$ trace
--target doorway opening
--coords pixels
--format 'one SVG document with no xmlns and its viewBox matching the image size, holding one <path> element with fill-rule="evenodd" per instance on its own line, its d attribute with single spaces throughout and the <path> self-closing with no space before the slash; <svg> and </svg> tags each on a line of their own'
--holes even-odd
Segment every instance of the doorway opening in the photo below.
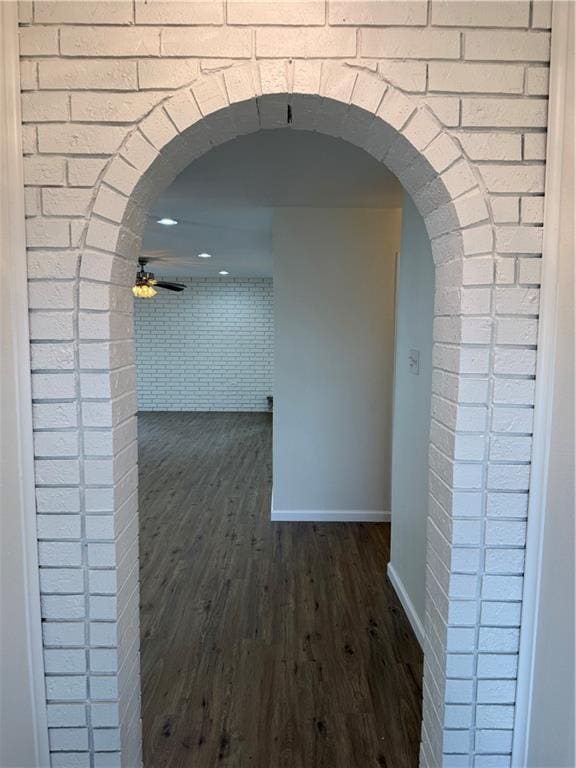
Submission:
<svg viewBox="0 0 576 768">
<path fill-rule="evenodd" d="M 453 507 L 466 496 L 478 518 L 485 459 L 482 454 L 466 462 L 475 471 L 457 472 L 454 437 L 459 429 L 466 432 L 471 408 L 479 418 L 474 421 L 475 441 L 484 445 L 489 429 L 484 404 L 467 400 L 471 392 L 460 364 L 461 354 L 468 348 L 463 331 L 473 308 L 487 316 L 489 327 L 491 290 L 468 284 L 469 256 L 484 255 L 482 263 L 493 262 L 494 235 L 485 191 L 457 143 L 444 130 L 427 106 L 405 95 L 373 73 L 336 63 L 323 69 L 316 62 L 278 61 L 233 66 L 222 73 L 207 74 L 155 107 L 127 137 L 103 173 L 89 219 L 81 259 L 78 296 L 78 334 L 83 370 L 96 369 L 85 377 L 86 382 L 98 381 L 99 402 L 94 403 L 94 390 L 83 385 L 79 391 L 84 417 L 79 431 L 85 440 L 92 425 L 108 433 L 113 450 L 106 493 L 93 493 L 89 479 L 80 479 L 87 497 L 103 499 L 98 510 L 110 516 L 116 533 L 107 550 L 107 566 L 115 580 L 115 625 L 104 635 L 118 662 L 104 674 L 117 703 L 117 751 L 128 764 L 139 762 L 141 743 L 139 689 L 138 592 L 132 581 L 138 567 L 135 456 L 125 422 L 135 423 L 136 395 L 133 371 L 127 363 L 133 340 L 131 307 L 123 299 L 132 283 L 147 215 L 153 203 L 182 169 L 212 148 L 242 135 L 265 129 L 288 127 L 337 136 L 367 151 L 394 172 L 415 203 L 430 238 L 435 266 L 436 299 L 434 308 L 435 392 L 442 399 L 432 416 L 446 432 L 431 433 L 431 446 L 441 449 L 432 470 L 440 480 L 438 498 L 429 501 L 428 528 L 433 531 L 426 544 L 426 652 L 424 661 L 423 718 L 421 758 L 424 765 L 442 764 L 445 740 L 454 737 L 454 729 L 445 723 L 443 713 L 447 690 L 447 668 L 452 625 L 449 615 L 453 602 L 464 600 L 472 612 L 480 605 L 477 588 L 457 597 L 450 590 L 453 575 L 462 573 L 459 563 L 451 558 Z M 459 636 L 465 636 L 474 656 L 473 630 L 456 623 Z M 468 750 L 464 743 L 467 733 L 458 734 L 458 749 Z M 476 583 L 483 571 L 477 562 Z"/>
<path fill-rule="evenodd" d="M 430 408 L 433 259 L 423 221 L 395 177 L 366 153 L 335 138 L 286 129 L 252 134 L 214 149 L 185 169 L 152 206 L 144 234 L 142 257 L 158 282 L 155 297 L 134 300 L 139 413 L 140 621 L 144 765 L 316 766 L 417 765 L 420 747 L 427 485 L 427 455 L 417 456 L 420 445 L 427 445 Z M 173 282 L 182 290 L 162 290 Z M 268 405 L 273 394 L 274 422 Z"/>
</svg>

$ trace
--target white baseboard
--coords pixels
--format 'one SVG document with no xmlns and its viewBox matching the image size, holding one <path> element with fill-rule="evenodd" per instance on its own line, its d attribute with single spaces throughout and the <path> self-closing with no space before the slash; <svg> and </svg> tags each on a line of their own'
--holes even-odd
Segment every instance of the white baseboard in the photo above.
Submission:
<svg viewBox="0 0 576 768">
<path fill-rule="evenodd" d="M 399 599 L 421 647 L 424 651 L 425 637 L 425 631 L 424 626 L 416 611 L 412 602 L 402 582 L 392 564 L 388 562 L 387 571 L 388 577 Z"/>
<path fill-rule="evenodd" d="M 362 522 L 375 523 L 390 522 L 391 518 L 391 513 L 386 511 L 342 510 L 276 510 L 272 508 L 271 513 L 271 521 L 296 522 Z"/>
</svg>

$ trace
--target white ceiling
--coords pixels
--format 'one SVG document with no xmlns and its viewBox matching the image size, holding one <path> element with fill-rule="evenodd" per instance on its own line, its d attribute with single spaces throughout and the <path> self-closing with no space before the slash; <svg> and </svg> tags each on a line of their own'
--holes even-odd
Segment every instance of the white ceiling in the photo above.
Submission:
<svg viewBox="0 0 576 768">
<path fill-rule="evenodd" d="M 272 216 L 274 207 L 354 207 L 387 208 L 401 206 L 403 190 L 396 177 L 367 153 L 341 140 L 310 132 L 283 129 L 263 131 L 236 139 L 214 149 L 188 166 L 164 192 L 152 209 L 145 232 L 142 255 L 150 260 L 146 269 L 165 276 L 216 276 L 219 270 L 228 270 L 231 276 L 272 276 L 271 232 Z M 167 227 L 156 223 L 162 216 L 178 220 L 178 226 Z M 213 254 L 211 259 L 201 259 L 196 256 L 202 252 Z"/>
</svg>

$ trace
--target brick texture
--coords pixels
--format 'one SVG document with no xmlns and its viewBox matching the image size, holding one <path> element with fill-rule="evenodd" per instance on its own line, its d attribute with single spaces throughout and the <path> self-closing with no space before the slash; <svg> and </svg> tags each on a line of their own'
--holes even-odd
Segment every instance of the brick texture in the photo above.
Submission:
<svg viewBox="0 0 576 768">
<path fill-rule="evenodd" d="M 320 131 L 351 141 L 388 165 L 411 194 L 426 223 L 437 268 L 427 564 L 426 642 L 421 763 L 424 768 L 510 768 L 534 390 L 544 175 L 550 0 L 516 0 L 507 3 L 434 0 L 339 0 L 262 3 L 249 0 L 70 2 L 38 0 L 21 4 L 21 36 L 24 162 L 30 290 L 39 553 L 52 767 L 139 765 L 141 761 L 138 653 L 136 390 L 131 284 L 148 206 L 181 169 L 215 145 L 260 128 L 292 127 Z"/>
<path fill-rule="evenodd" d="M 268 411 L 266 397 L 272 393 L 273 353 L 273 292 L 271 279 L 257 278 L 196 279 L 178 278 L 188 288 L 178 295 L 159 290 L 154 300 L 135 300 L 135 327 L 138 399 L 139 410 L 183 411 Z"/>
</svg>

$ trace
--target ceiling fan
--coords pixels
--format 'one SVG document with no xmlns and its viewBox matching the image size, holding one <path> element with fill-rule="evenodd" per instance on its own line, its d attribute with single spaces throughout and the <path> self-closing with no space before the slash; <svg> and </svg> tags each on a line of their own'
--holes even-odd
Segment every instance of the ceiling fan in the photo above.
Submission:
<svg viewBox="0 0 576 768">
<path fill-rule="evenodd" d="M 145 271 L 147 260 L 143 258 L 139 258 L 139 269 L 137 273 L 135 283 L 132 289 L 134 296 L 138 298 L 151 298 L 157 294 L 156 288 L 161 288 L 176 292 L 181 292 L 187 287 L 183 284 L 156 280 L 154 273 Z"/>
</svg>

